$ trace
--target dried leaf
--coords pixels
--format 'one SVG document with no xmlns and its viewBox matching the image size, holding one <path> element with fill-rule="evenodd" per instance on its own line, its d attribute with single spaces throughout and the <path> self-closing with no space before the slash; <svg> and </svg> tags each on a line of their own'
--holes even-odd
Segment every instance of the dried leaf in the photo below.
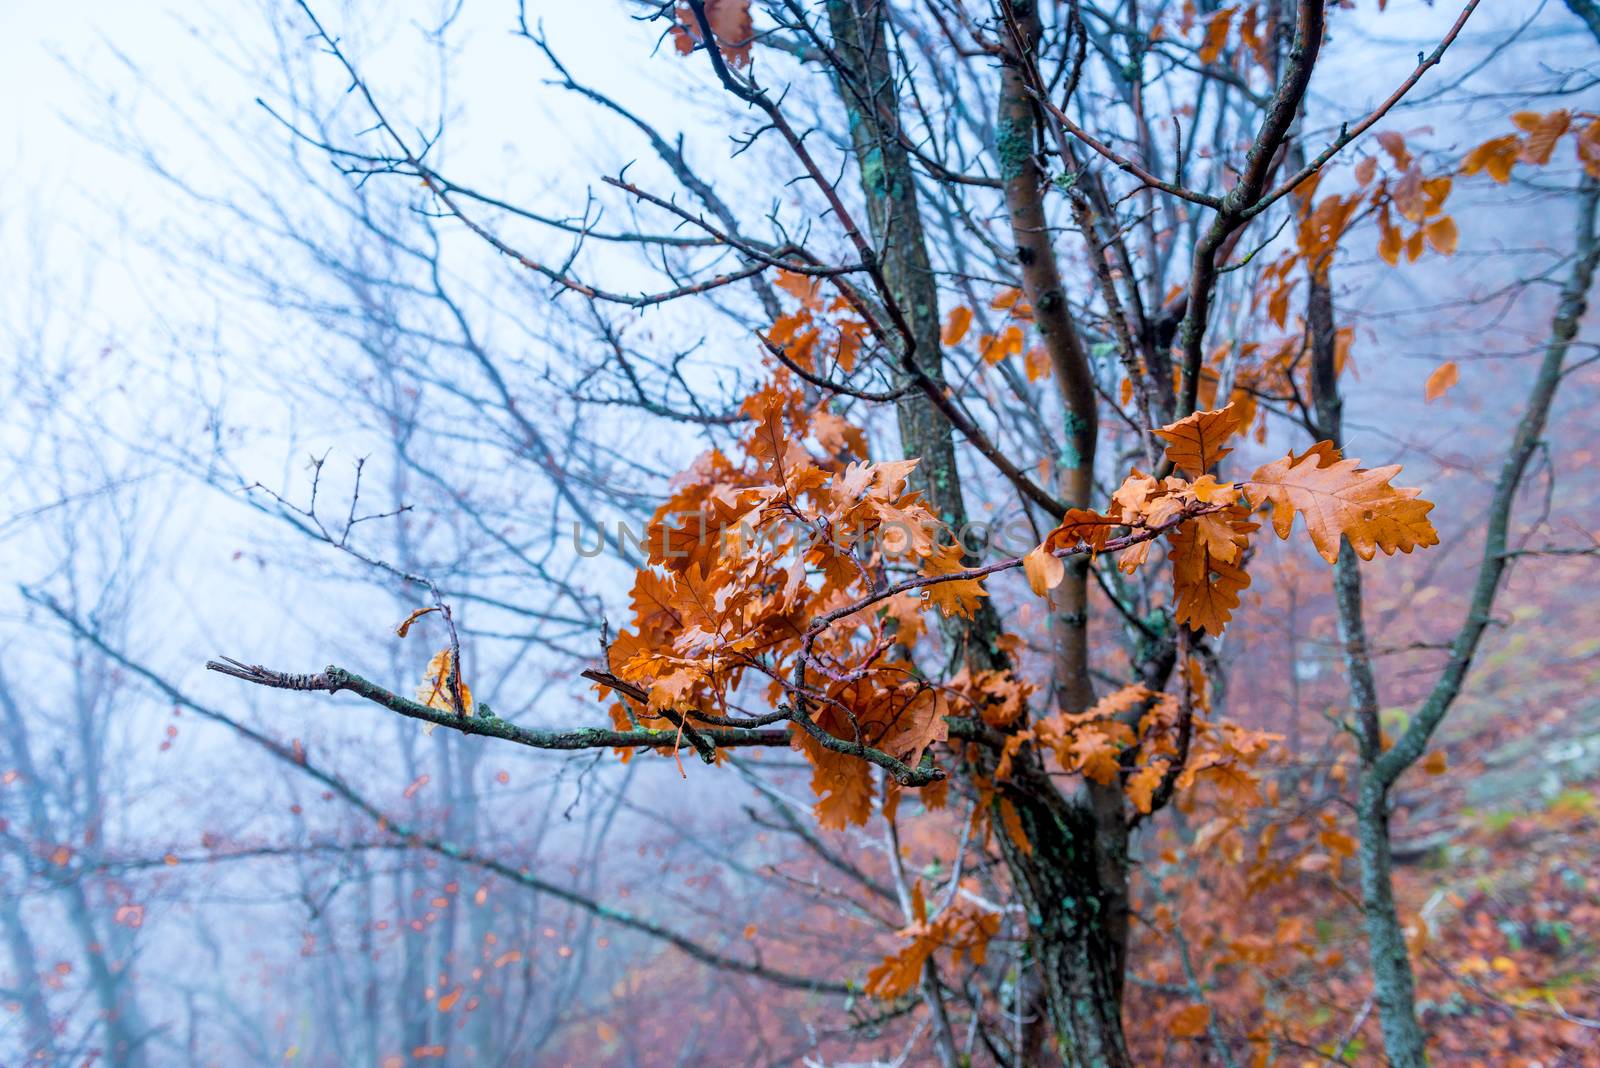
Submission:
<svg viewBox="0 0 1600 1068">
<path fill-rule="evenodd" d="M 1172 557 L 1176 621 L 1214 635 L 1222 633 L 1240 602 L 1239 594 L 1250 585 L 1250 576 L 1237 562 L 1255 526 L 1240 507 L 1229 513 L 1202 516 L 1184 523 L 1168 535 Z M 1219 547 L 1214 556 L 1211 546 Z"/>
<path fill-rule="evenodd" d="M 1293 454 L 1258 469 L 1242 488 L 1255 508 L 1271 502 L 1273 527 L 1280 538 L 1288 538 L 1296 514 L 1303 514 L 1308 532 L 1319 553 L 1330 563 L 1336 560 L 1342 534 L 1363 559 L 1371 559 L 1379 548 L 1387 554 L 1438 544 L 1438 534 L 1426 516 L 1434 505 L 1420 498 L 1418 489 L 1392 487 L 1388 480 L 1401 470 L 1398 465 L 1363 470 L 1356 459 L 1343 459 L 1331 442 L 1321 442 L 1297 457 Z"/>
<path fill-rule="evenodd" d="M 1544 165 L 1550 161 L 1555 145 L 1561 136 L 1570 128 L 1571 116 L 1564 108 L 1550 113 L 1518 112 L 1512 116 L 1512 121 L 1526 133 L 1521 150 L 1520 161 L 1534 165 Z"/>
<path fill-rule="evenodd" d="M 437 606 L 416 609 L 396 627 L 396 635 L 400 638 L 406 638 L 412 625 L 423 616 L 439 610 Z"/>
<path fill-rule="evenodd" d="M 738 68 L 748 63 L 754 36 L 754 31 L 750 11 L 750 0 L 705 0 L 704 7 L 707 21 L 722 53 L 729 65 Z M 683 55 L 690 54 L 701 41 L 702 33 L 699 22 L 690 6 L 680 4 L 676 10 L 677 24 L 672 29 L 676 50 Z"/>
<path fill-rule="evenodd" d="M 1205 34 L 1197 55 L 1202 64 L 1210 64 L 1217 60 L 1227 40 L 1232 18 L 1238 9 L 1237 4 L 1218 10 L 1208 18 Z"/>
<path fill-rule="evenodd" d="M 1168 1031 L 1172 1036 L 1180 1038 L 1198 1038 L 1205 1034 L 1210 1021 L 1211 1013 L 1209 1006 L 1202 1004 L 1191 1004 L 1179 1009 L 1168 1020 Z"/>
<path fill-rule="evenodd" d="M 1463 158 L 1461 172 L 1469 176 L 1486 170 L 1497 184 L 1506 184 L 1515 165 L 1519 160 L 1522 149 L 1522 140 L 1515 135 L 1506 135 L 1485 142 L 1476 147 Z"/>
<path fill-rule="evenodd" d="M 942 343 L 947 346 L 953 346 L 959 344 L 967 334 L 973 320 L 973 312 L 971 308 L 966 306 L 957 306 L 951 310 L 946 320 L 941 337 Z"/>
<path fill-rule="evenodd" d="M 1130 801 L 1140 813 L 1149 814 L 1153 808 L 1154 794 L 1164 777 L 1166 768 L 1164 764 L 1151 763 L 1140 768 L 1128 778 L 1124 785 L 1124 790 Z"/>
<path fill-rule="evenodd" d="M 1239 405 L 1231 403 L 1225 407 L 1212 411 L 1196 412 L 1185 418 L 1155 431 L 1156 435 L 1169 443 L 1165 455 L 1173 464 L 1192 478 L 1198 478 L 1231 452 L 1223 443 L 1241 430 Z"/>
<path fill-rule="evenodd" d="M 1451 216 L 1443 216 L 1429 222 L 1424 229 L 1427 241 L 1441 255 L 1452 255 L 1456 250 L 1458 243 L 1458 230 L 1456 224 Z"/>
<path fill-rule="evenodd" d="M 1427 378 L 1424 392 L 1425 402 L 1432 402 L 1441 396 L 1458 383 L 1459 377 L 1458 367 L 1455 361 L 1448 361 L 1435 369 Z"/>
<path fill-rule="evenodd" d="M 978 605 L 979 599 L 988 595 L 978 579 L 952 579 L 923 587 L 927 602 L 937 606 L 945 617 L 955 615 L 970 618 Z M 921 573 L 926 576 L 947 575 L 965 570 L 960 544 L 953 543 L 930 552 Z"/>
<path fill-rule="evenodd" d="M 1044 596 L 1062 582 L 1065 574 L 1064 562 L 1047 549 L 1046 545 L 1040 545 L 1028 553 L 1024 559 L 1024 569 L 1030 587 L 1035 594 Z"/>
<path fill-rule="evenodd" d="M 422 681 L 416 692 L 416 701 L 428 707 L 451 712 L 455 711 L 455 705 L 449 693 L 449 680 L 451 672 L 452 654 L 450 648 L 446 647 L 433 656 L 425 669 Z M 472 715 L 473 701 L 471 691 L 463 680 L 459 684 L 463 711 L 468 715 Z"/>
</svg>

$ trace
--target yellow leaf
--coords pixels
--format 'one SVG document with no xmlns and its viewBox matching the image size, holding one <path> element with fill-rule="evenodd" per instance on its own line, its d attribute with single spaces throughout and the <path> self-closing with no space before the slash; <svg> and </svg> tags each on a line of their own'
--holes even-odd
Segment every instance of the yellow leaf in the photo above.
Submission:
<svg viewBox="0 0 1600 1068">
<path fill-rule="evenodd" d="M 1065 566 L 1062 560 L 1049 551 L 1045 545 L 1040 545 L 1028 553 L 1024 559 L 1024 569 L 1030 587 L 1035 594 L 1044 596 L 1062 582 L 1065 572 Z"/>
<path fill-rule="evenodd" d="M 1199 545 L 1206 551 L 1212 562 L 1230 563 L 1238 557 L 1242 547 L 1239 543 L 1232 521 L 1223 514 L 1207 514 L 1196 517 L 1192 522 Z"/>
<path fill-rule="evenodd" d="M 1426 402 L 1431 402 L 1437 399 L 1458 383 L 1459 375 L 1456 361 L 1448 361 L 1437 368 L 1431 373 L 1426 381 L 1424 393 Z"/>
<path fill-rule="evenodd" d="M 1212 475 L 1207 474 L 1199 478 L 1189 488 L 1196 499 L 1207 504 L 1225 502 L 1237 495 L 1237 487 L 1232 483 L 1218 483 Z"/>
<path fill-rule="evenodd" d="M 604 1021 L 597 1021 L 596 1028 L 597 1035 L 601 1042 L 607 1045 L 611 1045 L 617 1041 L 618 1035 L 614 1028 Z"/>
<path fill-rule="evenodd" d="M 1444 774 L 1448 769 L 1448 758 L 1445 750 L 1435 750 L 1430 752 L 1423 762 L 1423 768 L 1428 774 L 1436 776 Z"/>
<path fill-rule="evenodd" d="M 744 940 L 753 940 L 756 936 L 758 932 L 758 926 L 754 923 L 750 923 L 745 926 L 743 933 Z"/>
</svg>

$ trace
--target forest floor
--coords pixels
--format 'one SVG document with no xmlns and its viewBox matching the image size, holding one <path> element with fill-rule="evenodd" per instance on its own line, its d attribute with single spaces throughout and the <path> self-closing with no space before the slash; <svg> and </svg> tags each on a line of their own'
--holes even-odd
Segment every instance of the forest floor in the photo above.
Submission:
<svg viewBox="0 0 1600 1068">
<path fill-rule="evenodd" d="M 1420 1007 L 1435 1019 L 1433 1033 L 1449 1063 L 1579 1064 L 1568 1051 L 1600 1049 L 1600 699 L 1570 707 L 1532 692 L 1516 717 L 1486 702 L 1461 706 L 1442 739 L 1450 774 L 1411 773 L 1397 800 L 1403 814 L 1396 822 L 1397 882 L 1403 905 L 1425 927 L 1416 943 Z M 1471 1027 L 1439 1027 L 1444 1017 L 1475 1016 Z"/>
</svg>

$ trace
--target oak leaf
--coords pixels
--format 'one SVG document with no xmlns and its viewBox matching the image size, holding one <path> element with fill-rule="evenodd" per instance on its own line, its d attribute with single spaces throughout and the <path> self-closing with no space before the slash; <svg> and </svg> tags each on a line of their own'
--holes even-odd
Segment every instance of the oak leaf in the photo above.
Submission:
<svg viewBox="0 0 1600 1068">
<path fill-rule="evenodd" d="M 1179 1009 L 1169 1018 L 1168 1031 L 1173 1037 L 1184 1038 L 1197 1038 L 1204 1035 L 1210 1022 L 1211 1012 L 1209 1006 L 1202 1004 L 1190 1004 Z"/>
<path fill-rule="evenodd" d="M 1427 517 L 1433 503 L 1420 499 L 1418 489 L 1392 487 L 1388 481 L 1401 470 L 1398 464 L 1363 470 L 1356 459 L 1344 459 L 1330 441 L 1322 441 L 1298 456 L 1292 454 L 1258 469 L 1242 486 L 1253 507 L 1271 503 L 1273 528 L 1280 538 L 1288 538 L 1296 514 L 1303 515 L 1310 538 L 1319 552 L 1329 563 L 1336 561 L 1342 534 L 1363 559 L 1371 559 L 1379 548 L 1387 555 L 1438 544 L 1438 534 Z"/>
<path fill-rule="evenodd" d="M 1152 809 L 1155 792 L 1164 778 L 1166 766 L 1160 763 L 1151 763 L 1142 767 L 1127 779 L 1124 785 L 1124 791 L 1139 813 L 1149 814 Z"/>
<path fill-rule="evenodd" d="M 1214 635 L 1221 633 L 1240 604 L 1239 595 L 1251 582 L 1239 559 L 1248 542 L 1248 534 L 1257 528 L 1240 507 L 1224 513 L 1201 515 L 1168 533 L 1172 554 L 1176 621 Z"/>
<path fill-rule="evenodd" d="M 1222 409 L 1194 413 L 1183 419 L 1154 431 L 1157 436 L 1168 442 L 1165 455 L 1175 466 L 1193 478 L 1198 478 L 1233 450 L 1222 444 L 1241 430 L 1238 405 L 1231 403 Z"/>
<path fill-rule="evenodd" d="M 988 595 L 978 579 L 951 579 L 926 585 L 923 589 L 927 601 L 938 607 L 944 616 L 958 616 L 970 618 L 977 607 L 981 598 Z M 965 570 L 961 546 L 953 542 L 945 546 L 934 548 L 927 556 L 921 574 L 931 577 L 956 573 Z"/>
</svg>

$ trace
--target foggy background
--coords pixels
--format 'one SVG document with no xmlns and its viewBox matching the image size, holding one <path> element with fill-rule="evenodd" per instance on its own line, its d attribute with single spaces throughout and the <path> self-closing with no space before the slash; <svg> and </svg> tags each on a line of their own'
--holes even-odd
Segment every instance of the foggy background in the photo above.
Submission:
<svg viewBox="0 0 1600 1068">
<path fill-rule="evenodd" d="M 683 782 L 669 759 L 545 753 L 434 731 L 356 699 L 258 690 L 203 670 L 219 654 L 298 673 L 337 663 L 406 693 L 444 637 L 435 617 L 402 641 L 393 629 L 427 595 L 320 536 L 308 502 L 339 541 L 350 518 L 410 510 L 352 526 L 346 548 L 440 582 L 457 602 L 469 684 L 502 717 L 536 725 L 604 724 L 605 712 L 577 671 L 598 656 L 600 620 L 623 621 L 632 566 L 616 546 L 592 560 L 573 551 L 573 524 L 644 522 L 678 472 L 715 436 L 610 404 L 593 323 L 454 222 L 425 212 L 425 191 L 389 175 L 356 182 L 272 114 L 345 142 L 372 122 L 294 5 L 83 2 L 0 6 L 0 154 L 0 338 L 0 718 L 0 1064 L 22 1064 L 44 1026 L 56 1064 L 104 1060 L 113 1020 L 136 1045 L 126 1064 L 585 1063 L 582 1042 L 628 1046 L 639 1064 L 710 1055 L 712 1035 L 674 1026 L 674 996 L 727 1000 L 752 1019 L 782 1015 L 770 1060 L 788 1064 L 838 1013 L 803 998 L 751 1007 L 767 995 L 705 973 L 641 930 L 582 905 L 597 901 L 738 955 L 788 900 L 758 869 L 796 851 L 748 813 L 808 810 L 803 774 L 779 774 L 759 789 L 736 770 L 693 768 Z M 1427 486 L 1443 531 L 1470 531 L 1513 411 L 1501 404 L 1547 325 L 1553 282 L 1493 296 L 1515 280 L 1555 278 L 1570 221 L 1550 210 L 1536 176 L 1506 190 L 1458 181 L 1461 251 L 1394 272 L 1369 257 L 1340 276 L 1341 303 L 1358 310 L 1350 451 L 1369 464 L 1405 462 L 1408 485 Z M 552 217 L 579 217 L 602 175 L 663 173 L 638 128 L 565 88 L 508 3 L 346 2 L 313 5 L 406 130 L 446 130 L 437 150 L 462 181 Z M 525 15 L 575 82 L 596 87 L 675 134 L 729 201 L 782 199 L 757 159 L 730 160 L 731 102 L 625 4 L 529 2 Z M 1561 5 L 1487 3 L 1439 70 L 1384 125 L 1462 151 L 1488 137 L 1485 89 L 1526 100 L 1592 76 L 1561 53 L 1577 24 Z M 1472 700 L 1509 715 L 1506 691 L 1540 704 L 1584 701 L 1595 654 L 1591 571 L 1561 562 L 1519 570 L 1502 610 L 1540 620 L 1511 650 L 1498 636 Z M 1340 21 L 1313 98 L 1333 125 L 1397 85 L 1457 12 L 1398 0 Z M 1543 482 L 1551 531 L 1595 529 L 1593 368 L 1562 396 Z M 683 306 L 619 317 L 631 341 L 685 352 L 689 385 L 755 380 L 750 337 Z M 1314 729 L 1336 661 L 1329 637 L 1273 616 L 1238 642 L 1292 640 L 1295 715 Z M 1380 608 L 1449 600 L 1457 560 L 1405 560 L 1377 583 Z M 1291 698 L 1280 679 L 1238 679 L 1229 695 L 1244 717 L 1283 731 Z M 618 290 L 647 285 L 631 250 L 599 245 L 582 262 Z M 768 960 L 805 960 L 809 938 L 866 966 L 882 955 L 805 926 Z M 1422 407 L 1422 380 L 1443 359 L 1459 360 L 1463 379 L 1445 401 Z M 434 842 L 408 845 L 384 833 L 372 809 Z M 498 860 L 504 871 L 450 858 L 446 845 Z M 566 246 L 546 230 L 528 241 L 556 261 Z M 799 756 L 770 754 L 759 762 L 801 769 Z M 878 427 L 875 452 L 894 453 L 892 431 Z M 604 224 L 629 221 L 611 197 Z M 1263 561 L 1256 593 L 1275 590 Z"/>
</svg>

